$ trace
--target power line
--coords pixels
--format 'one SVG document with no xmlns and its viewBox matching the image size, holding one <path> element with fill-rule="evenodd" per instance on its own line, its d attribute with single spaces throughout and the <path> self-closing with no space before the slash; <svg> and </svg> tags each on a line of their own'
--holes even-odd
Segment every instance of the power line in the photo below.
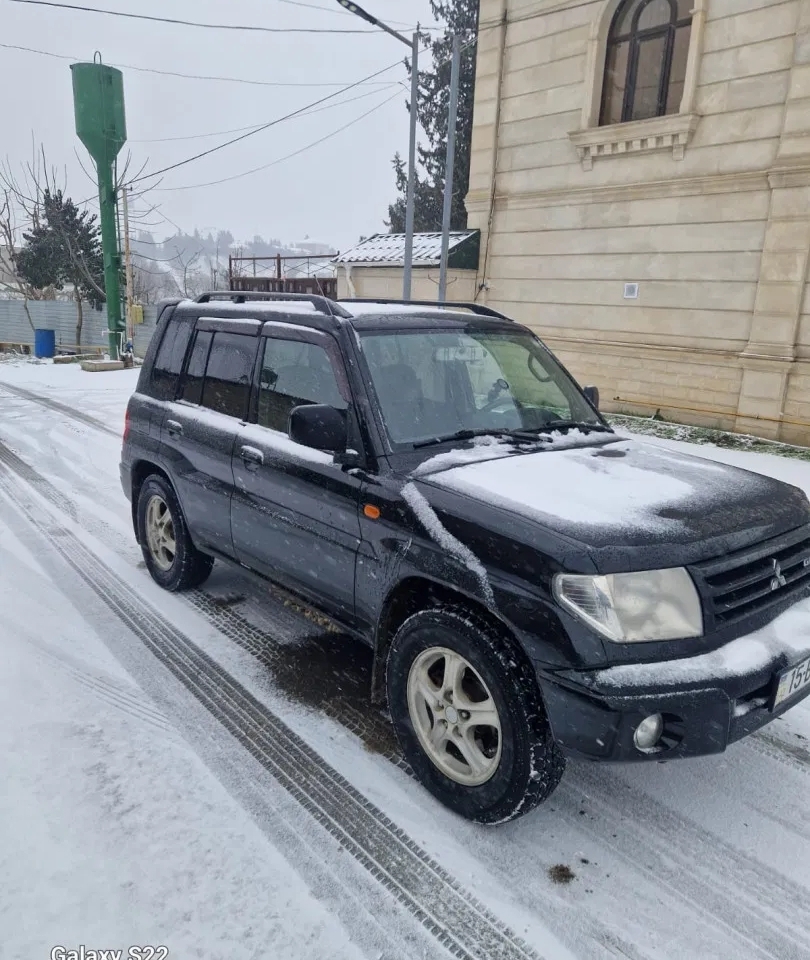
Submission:
<svg viewBox="0 0 810 960">
<path fill-rule="evenodd" d="M 185 190 L 194 189 L 217 185 L 235 180 L 269 168 L 294 157 L 328 140 L 364 119 L 400 95 L 400 91 L 396 93 L 353 120 L 328 134 L 290 154 L 250 170 L 214 181 L 177 187 L 163 187 L 153 188 L 158 192 L 173 192 L 177 190 Z M 473 37 L 462 45 L 461 50 L 465 51 L 476 44 L 478 37 Z M 250 132 L 245 136 L 250 136 L 255 132 L 282 121 L 278 120 Z M 441 66 L 450 61 L 451 57 L 446 59 L 436 66 Z M 157 173 L 162 173 L 166 172 L 165 168 Z"/>
<path fill-rule="evenodd" d="M 214 181 L 176 187 L 167 187 L 155 188 L 157 192 L 173 192 L 183 190 L 189 190 L 212 186 L 233 181 L 267 169 L 299 155 L 313 148 L 334 137 L 348 129 L 383 107 L 404 93 L 404 91 L 399 91 L 359 116 L 315 141 L 291 153 L 270 162 L 243 172 Z"/>
<path fill-rule="evenodd" d="M 267 87 L 302 87 L 315 88 L 344 86 L 346 81 L 322 82 L 295 82 L 267 81 L 209 75 L 188 74 L 120 63 L 112 63 L 108 65 L 118 68 L 140 72 L 185 79 L 224 82 Z M 81 57 L 59 54 L 19 45 L 0 43 L 0 48 L 21 51 L 73 62 L 82 61 Z M 385 83 L 378 83 L 374 86 L 383 86 Z"/>
<path fill-rule="evenodd" d="M 299 0 L 278 0 L 278 2 L 294 6 L 317 10 L 346 16 L 353 16 L 350 12 L 342 8 L 329 6 L 330 7 L 302 2 Z M 405 29 L 409 29 L 414 30 L 413 26 L 399 21 L 393 21 L 387 20 L 386 23 Z M 420 29 L 433 30 L 437 28 L 426 27 Z"/>
<path fill-rule="evenodd" d="M 221 136 L 248 131 L 258 131 L 260 124 L 254 124 L 249 126 L 222 131 L 194 135 L 147 139 L 128 139 L 126 143 L 159 143 L 202 139 L 215 136 Z M 400 86 L 399 81 L 381 85 L 381 88 L 366 92 L 355 97 L 345 99 L 333 104 L 324 105 L 301 114 L 301 116 L 311 116 L 323 111 L 346 105 L 379 93 L 394 86 Z"/>
<path fill-rule="evenodd" d="M 545 16 L 557 11 L 546 8 L 533 8 L 529 12 L 521 14 L 520 10 L 527 10 L 532 6 L 528 4 L 510 11 L 510 15 L 506 21 L 506 26 L 525 22 Z M 496 19 L 479 23 L 478 28 L 479 32 L 490 29 L 495 29 L 504 25 L 504 19 Z M 581 0 L 581 2 L 564 7 L 566 13 L 570 11 L 594 5 L 597 0 Z"/>
<path fill-rule="evenodd" d="M 54 0 L 11 0 L 9 2 L 112 16 L 154 22 L 208 29 L 279 34 L 377 34 L 375 30 L 306 27 L 302 28 L 270 27 L 254 25 L 242 25 L 200 22 L 121 11 L 117 11 L 100 8 L 54 2 Z"/>
<path fill-rule="evenodd" d="M 400 65 L 402 61 L 398 60 L 388 66 L 337 91 L 281 117 L 271 121 L 256 128 L 176 163 L 169 165 L 151 173 L 134 178 L 129 184 L 154 177 L 195 161 L 250 137 L 269 128 L 279 124 L 332 99 Z"/>
<path fill-rule="evenodd" d="M 131 184 L 157 176 L 195 161 L 243 140 L 301 114 L 346 92 L 400 65 L 402 61 L 398 60 L 392 64 L 344 88 L 275 120 L 271 121 L 230 140 L 171 165 L 162 168 L 152 173 L 139 176 L 128 182 Z M 461 46 L 462 52 L 477 43 L 477 36 L 473 36 Z M 446 59 L 437 65 L 437 68 L 449 62 L 451 58 Z"/>
</svg>

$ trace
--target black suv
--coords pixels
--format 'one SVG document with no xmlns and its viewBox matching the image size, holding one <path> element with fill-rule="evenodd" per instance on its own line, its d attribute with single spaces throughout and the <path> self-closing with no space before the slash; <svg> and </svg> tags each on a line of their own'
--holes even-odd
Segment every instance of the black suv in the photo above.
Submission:
<svg viewBox="0 0 810 960">
<path fill-rule="evenodd" d="M 447 805 L 470 819 L 494 824 L 525 813 L 550 795 L 562 776 L 566 755 L 605 761 L 659 760 L 720 752 L 810 693 L 810 603 L 785 610 L 810 595 L 810 507 L 802 491 L 769 478 L 617 436 L 599 414 L 596 389 L 582 390 L 532 331 L 483 306 L 344 301 L 280 295 L 212 294 L 164 305 L 128 411 L 120 473 L 150 575 L 169 591 L 201 585 L 217 557 L 246 567 L 304 598 L 375 650 L 373 699 L 386 702 L 405 756 L 426 787 Z"/>
</svg>

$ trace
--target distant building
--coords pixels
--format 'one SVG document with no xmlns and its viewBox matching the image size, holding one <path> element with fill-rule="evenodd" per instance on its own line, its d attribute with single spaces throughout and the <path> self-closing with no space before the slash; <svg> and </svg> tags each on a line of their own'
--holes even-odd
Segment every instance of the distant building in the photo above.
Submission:
<svg viewBox="0 0 810 960">
<path fill-rule="evenodd" d="M 337 271 L 338 297 L 375 298 L 401 298 L 405 245 L 405 234 L 379 234 L 368 238 L 338 256 L 334 261 Z M 455 302 L 475 300 L 476 292 L 476 277 L 479 255 L 479 235 L 477 231 L 451 232 L 448 259 L 447 298 Z M 437 300 L 442 236 L 439 232 L 415 234 L 413 248 L 412 299 Z"/>
<path fill-rule="evenodd" d="M 810 298 L 806 284 L 810 248 L 810 0 L 514 0 L 481 0 L 470 187 L 466 202 L 470 227 L 480 229 L 479 298 L 536 328 L 581 381 L 600 385 L 604 406 L 728 428 L 810 444 Z"/>
</svg>

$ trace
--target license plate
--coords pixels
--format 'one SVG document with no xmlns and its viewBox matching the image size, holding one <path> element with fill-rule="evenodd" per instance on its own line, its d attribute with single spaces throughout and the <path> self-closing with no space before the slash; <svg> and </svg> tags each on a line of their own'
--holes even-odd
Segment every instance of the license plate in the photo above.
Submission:
<svg viewBox="0 0 810 960">
<path fill-rule="evenodd" d="M 776 706 L 792 697 L 802 690 L 810 686 L 810 657 L 803 662 L 783 673 L 780 677 L 774 704 Z"/>
</svg>

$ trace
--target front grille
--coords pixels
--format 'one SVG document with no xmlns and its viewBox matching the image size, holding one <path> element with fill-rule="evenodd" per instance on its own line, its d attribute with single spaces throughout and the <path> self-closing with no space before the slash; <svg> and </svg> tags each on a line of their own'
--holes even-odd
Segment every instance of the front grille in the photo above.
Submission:
<svg viewBox="0 0 810 960">
<path fill-rule="evenodd" d="M 807 591 L 810 586 L 810 527 L 802 527 L 790 533 L 707 563 L 696 565 L 693 570 L 704 584 L 709 610 L 717 627 L 761 611 Z"/>
</svg>

